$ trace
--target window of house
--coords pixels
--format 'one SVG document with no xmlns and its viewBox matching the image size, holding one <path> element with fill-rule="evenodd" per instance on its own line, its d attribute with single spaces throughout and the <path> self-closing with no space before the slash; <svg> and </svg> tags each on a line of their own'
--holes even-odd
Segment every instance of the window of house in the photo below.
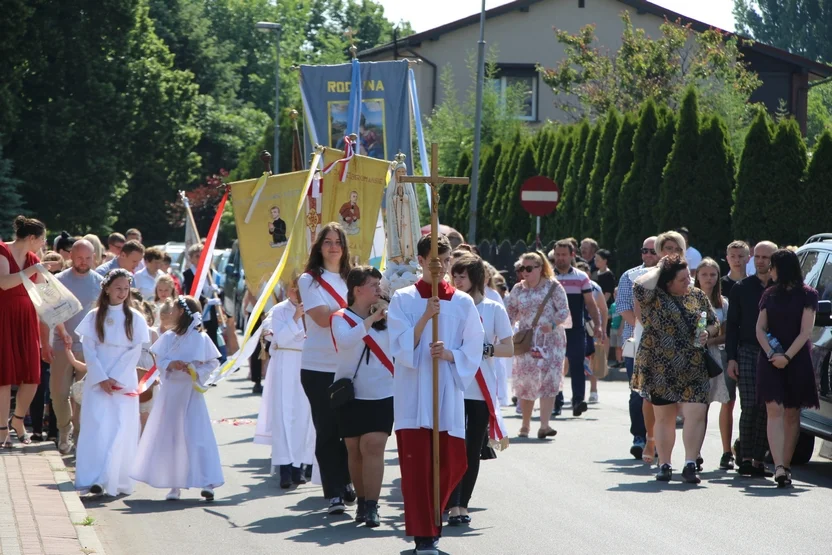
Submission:
<svg viewBox="0 0 832 555">
<path fill-rule="evenodd" d="M 537 121 L 538 89 L 538 75 L 534 67 L 530 65 L 521 67 L 501 67 L 497 76 L 492 83 L 499 93 L 504 103 L 509 94 L 519 94 L 520 107 L 517 118 L 526 121 Z"/>
</svg>

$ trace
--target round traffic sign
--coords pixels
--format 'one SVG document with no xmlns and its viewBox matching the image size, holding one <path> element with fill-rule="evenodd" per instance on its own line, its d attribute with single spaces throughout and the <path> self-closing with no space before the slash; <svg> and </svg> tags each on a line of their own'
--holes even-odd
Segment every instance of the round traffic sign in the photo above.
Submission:
<svg viewBox="0 0 832 555">
<path fill-rule="evenodd" d="M 559 201 L 559 187 L 552 179 L 542 176 L 536 176 L 528 179 L 522 184 L 520 192 L 520 201 L 523 208 L 532 215 L 541 217 L 549 214 L 556 209 Z"/>
</svg>

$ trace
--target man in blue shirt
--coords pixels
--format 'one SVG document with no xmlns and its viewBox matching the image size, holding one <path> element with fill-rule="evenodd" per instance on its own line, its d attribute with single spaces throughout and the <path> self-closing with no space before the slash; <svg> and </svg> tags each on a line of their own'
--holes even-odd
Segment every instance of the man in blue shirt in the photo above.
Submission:
<svg viewBox="0 0 832 555">
<path fill-rule="evenodd" d="M 636 316 L 633 295 L 633 284 L 637 278 L 656 265 L 660 257 L 655 248 L 656 236 L 645 238 L 641 251 L 642 264 L 623 273 L 620 279 L 618 289 L 618 296 L 616 301 L 617 311 L 623 317 L 624 325 L 622 332 L 622 340 L 625 346 L 625 355 L 624 359 L 628 378 L 632 378 L 634 367 L 634 358 L 637 345 L 631 350 L 627 349 L 626 342 L 633 337 L 636 321 Z M 633 444 L 629 452 L 637 459 L 641 460 L 646 440 L 646 429 L 642 409 L 642 398 L 638 392 L 630 391 L 629 409 L 631 425 L 630 432 L 633 436 Z"/>
<path fill-rule="evenodd" d="M 135 273 L 144 256 L 145 250 L 142 244 L 135 240 L 130 240 L 124 244 L 118 256 L 96 268 L 95 272 L 104 277 L 112 270 L 120 268 L 124 269 L 131 273 Z"/>
</svg>

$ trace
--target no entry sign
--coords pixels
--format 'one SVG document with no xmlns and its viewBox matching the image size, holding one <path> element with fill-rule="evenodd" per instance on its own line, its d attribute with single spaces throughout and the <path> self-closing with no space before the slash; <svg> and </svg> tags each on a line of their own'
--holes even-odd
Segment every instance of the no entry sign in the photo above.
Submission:
<svg viewBox="0 0 832 555">
<path fill-rule="evenodd" d="M 543 217 L 554 211 L 557 207 L 559 200 L 559 187 L 552 179 L 542 176 L 537 176 L 528 179 L 522 185 L 520 193 L 520 201 L 523 208 L 533 216 Z"/>
</svg>

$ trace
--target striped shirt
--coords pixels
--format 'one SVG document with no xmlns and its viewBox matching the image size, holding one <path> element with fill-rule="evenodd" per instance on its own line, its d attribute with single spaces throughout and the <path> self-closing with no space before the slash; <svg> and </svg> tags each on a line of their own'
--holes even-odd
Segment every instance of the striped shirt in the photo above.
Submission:
<svg viewBox="0 0 832 555">
<path fill-rule="evenodd" d="M 568 271 L 562 274 L 556 271 L 555 276 L 564 288 L 567 295 L 572 321 L 579 323 L 584 321 L 584 314 L 585 308 L 584 293 L 592 293 L 592 287 L 590 279 L 586 273 L 571 266 Z M 581 326 L 576 325 L 574 329 L 581 329 Z"/>
<path fill-rule="evenodd" d="M 625 272 L 621 276 L 618 287 L 618 294 L 616 301 L 617 313 L 621 313 L 625 311 L 634 311 L 633 285 L 636 279 L 642 275 L 650 269 L 642 264 Z M 634 328 L 625 319 L 621 337 L 623 342 L 633 336 Z"/>
</svg>

